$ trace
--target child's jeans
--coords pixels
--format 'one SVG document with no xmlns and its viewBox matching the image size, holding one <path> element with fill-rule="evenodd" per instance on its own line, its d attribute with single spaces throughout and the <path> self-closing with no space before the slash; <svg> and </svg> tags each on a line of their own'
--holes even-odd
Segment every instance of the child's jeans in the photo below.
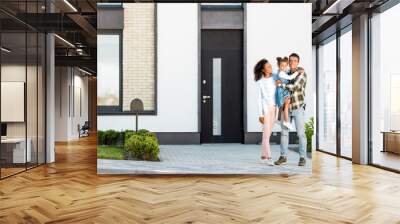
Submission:
<svg viewBox="0 0 400 224">
<path fill-rule="evenodd" d="M 280 87 L 279 86 L 276 90 L 276 103 L 278 108 L 283 108 L 281 107 L 285 104 L 284 103 L 286 97 L 290 97 L 290 91 L 287 90 Z M 284 82 L 283 79 L 282 82 Z"/>
</svg>

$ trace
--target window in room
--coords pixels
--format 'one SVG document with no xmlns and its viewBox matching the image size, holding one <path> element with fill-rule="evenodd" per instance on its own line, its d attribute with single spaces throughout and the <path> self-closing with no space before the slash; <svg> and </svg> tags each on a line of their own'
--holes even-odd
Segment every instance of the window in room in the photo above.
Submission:
<svg viewBox="0 0 400 224">
<path fill-rule="evenodd" d="M 340 125 L 341 145 L 340 149 L 341 155 L 348 158 L 352 158 L 352 93 L 352 35 L 351 26 L 349 31 L 343 31 L 343 32 L 340 38 Z"/>
<path fill-rule="evenodd" d="M 319 150 L 325 151 L 331 153 L 336 153 L 336 135 L 337 131 L 336 124 L 336 97 L 337 93 L 336 88 L 336 78 L 337 74 L 336 69 L 336 37 L 332 37 L 326 42 L 320 45 L 318 49 L 318 61 L 319 65 L 318 78 L 319 83 L 318 84 L 318 126 L 319 124 L 318 132 L 318 136 Z"/>
</svg>

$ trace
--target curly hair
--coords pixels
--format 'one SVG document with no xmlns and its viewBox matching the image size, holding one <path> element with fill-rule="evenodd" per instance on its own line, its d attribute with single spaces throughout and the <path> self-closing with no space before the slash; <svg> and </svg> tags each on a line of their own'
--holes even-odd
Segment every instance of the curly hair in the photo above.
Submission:
<svg viewBox="0 0 400 224">
<path fill-rule="evenodd" d="M 254 68 L 254 72 L 255 78 L 254 76 L 255 81 L 256 81 L 260 80 L 263 76 L 264 74 L 264 70 L 263 72 L 265 64 L 269 63 L 268 60 L 264 59 L 262 59 L 258 62 L 257 63 Z"/>
</svg>

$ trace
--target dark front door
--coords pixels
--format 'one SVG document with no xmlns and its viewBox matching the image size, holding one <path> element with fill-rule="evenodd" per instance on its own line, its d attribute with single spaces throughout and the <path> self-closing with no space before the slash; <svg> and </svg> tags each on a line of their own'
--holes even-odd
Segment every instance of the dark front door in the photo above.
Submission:
<svg viewBox="0 0 400 224">
<path fill-rule="evenodd" d="M 201 37 L 201 100 L 201 139 L 202 143 L 213 143 L 217 142 L 226 143 L 238 143 L 242 142 L 243 136 L 243 59 L 243 35 L 241 30 L 202 30 Z"/>
</svg>

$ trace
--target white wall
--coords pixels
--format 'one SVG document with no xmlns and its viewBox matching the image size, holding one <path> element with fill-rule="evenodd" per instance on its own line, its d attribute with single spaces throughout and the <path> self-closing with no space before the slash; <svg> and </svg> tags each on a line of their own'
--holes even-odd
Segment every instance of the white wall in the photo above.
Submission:
<svg viewBox="0 0 400 224">
<path fill-rule="evenodd" d="M 198 132 L 198 43 L 198 11 L 197 4 L 193 3 L 175 3 L 171 4 L 157 4 L 157 111 L 157 116 L 139 116 L 139 128 L 144 128 L 154 132 Z M 135 117 L 127 115 L 123 116 L 118 116 L 98 116 L 98 129 L 103 130 L 112 129 L 116 130 L 135 129 Z"/>
<path fill-rule="evenodd" d="M 246 23 L 247 29 L 247 40 L 246 38 L 247 51 L 247 125 L 248 132 L 255 132 L 262 131 L 258 121 L 256 95 L 256 87 L 253 72 L 253 67 L 260 59 L 265 58 L 271 62 L 276 70 L 276 57 L 281 56 L 287 56 L 294 52 L 298 53 L 301 57 L 300 66 L 305 68 L 308 78 L 308 82 L 306 92 L 306 101 L 307 105 L 306 112 L 307 119 L 314 115 L 315 89 L 315 84 L 313 71 L 312 54 L 311 4 L 269 4 L 247 3 L 247 19 Z M 280 129 L 276 126 L 275 131 Z"/>
<path fill-rule="evenodd" d="M 36 67 L 16 64 L 4 64 L 1 68 L 1 82 L 24 82 L 26 85 L 26 71 L 29 74 L 36 74 Z M 26 133 L 26 125 L 28 129 L 27 134 L 29 138 L 32 133 L 36 132 L 36 121 L 37 119 L 35 111 L 31 109 L 27 109 L 27 122 L 7 122 L 7 133 L 8 137 L 24 137 Z M 36 103 L 37 100 L 36 95 L 36 89 L 27 88 L 27 106 L 30 106 L 33 101 L 36 109 Z M 9 110 L 9 108 L 1 108 L 3 114 L 5 110 Z M 28 79 L 30 85 L 32 86 L 33 80 Z M 24 112 L 24 106 L 21 111 Z M 31 93 L 32 90 L 34 90 L 34 93 Z"/>
<path fill-rule="evenodd" d="M 85 122 L 86 121 L 88 121 L 88 77 L 86 76 L 82 76 L 82 73 L 75 69 L 74 82 L 75 90 L 74 88 L 75 94 L 75 105 L 74 107 L 75 111 L 74 115 L 71 120 L 71 126 L 72 128 L 70 134 L 72 138 L 78 138 L 79 136 L 78 127 L 78 123 L 81 127 Z M 81 109 L 81 113 L 80 114 L 79 107 L 80 105 Z M 81 94 L 80 99 L 78 94 Z M 80 89 L 80 93 L 78 93 L 79 88 Z M 79 100 L 81 101 L 79 105 Z"/>
<path fill-rule="evenodd" d="M 139 116 L 139 128 L 144 128 L 154 132 L 198 132 L 198 25 L 198 11 L 197 4 L 179 3 L 172 4 L 157 4 L 157 11 L 157 99 L 157 115 L 153 116 Z M 308 75 L 307 96 L 307 118 L 314 116 L 315 98 L 315 71 L 312 60 L 311 4 L 264 4 L 248 3 L 247 8 L 247 39 L 246 43 L 247 49 L 247 112 L 248 132 L 259 132 L 261 128 L 258 123 L 255 90 L 255 83 L 253 77 L 253 67 L 260 58 L 268 58 L 272 63 L 276 69 L 275 57 L 284 56 L 294 52 L 298 53 L 301 57 L 301 66 L 305 68 Z M 116 130 L 135 129 L 135 116 L 128 115 L 106 116 L 98 116 L 98 130 L 114 129 Z M 297 35 L 292 37 L 288 30 L 290 25 L 292 32 Z"/>
<path fill-rule="evenodd" d="M 83 125 L 88 119 L 88 78 L 83 75 L 80 71 L 75 68 L 73 72 L 71 67 L 56 67 L 55 98 L 55 137 L 55 141 L 67 141 L 79 138 L 78 124 Z M 79 111 L 77 99 L 75 97 L 75 108 L 74 105 L 74 94 L 78 94 L 78 88 L 81 89 L 81 95 L 82 117 Z M 75 109 L 75 115 L 73 110 L 73 109 Z"/>
<path fill-rule="evenodd" d="M 69 105 L 68 104 L 68 87 L 70 83 L 69 76 L 67 75 L 68 71 L 68 67 L 56 67 L 55 70 L 55 127 L 55 141 L 68 141 L 68 127 L 67 122 Z"/>
</svg>

